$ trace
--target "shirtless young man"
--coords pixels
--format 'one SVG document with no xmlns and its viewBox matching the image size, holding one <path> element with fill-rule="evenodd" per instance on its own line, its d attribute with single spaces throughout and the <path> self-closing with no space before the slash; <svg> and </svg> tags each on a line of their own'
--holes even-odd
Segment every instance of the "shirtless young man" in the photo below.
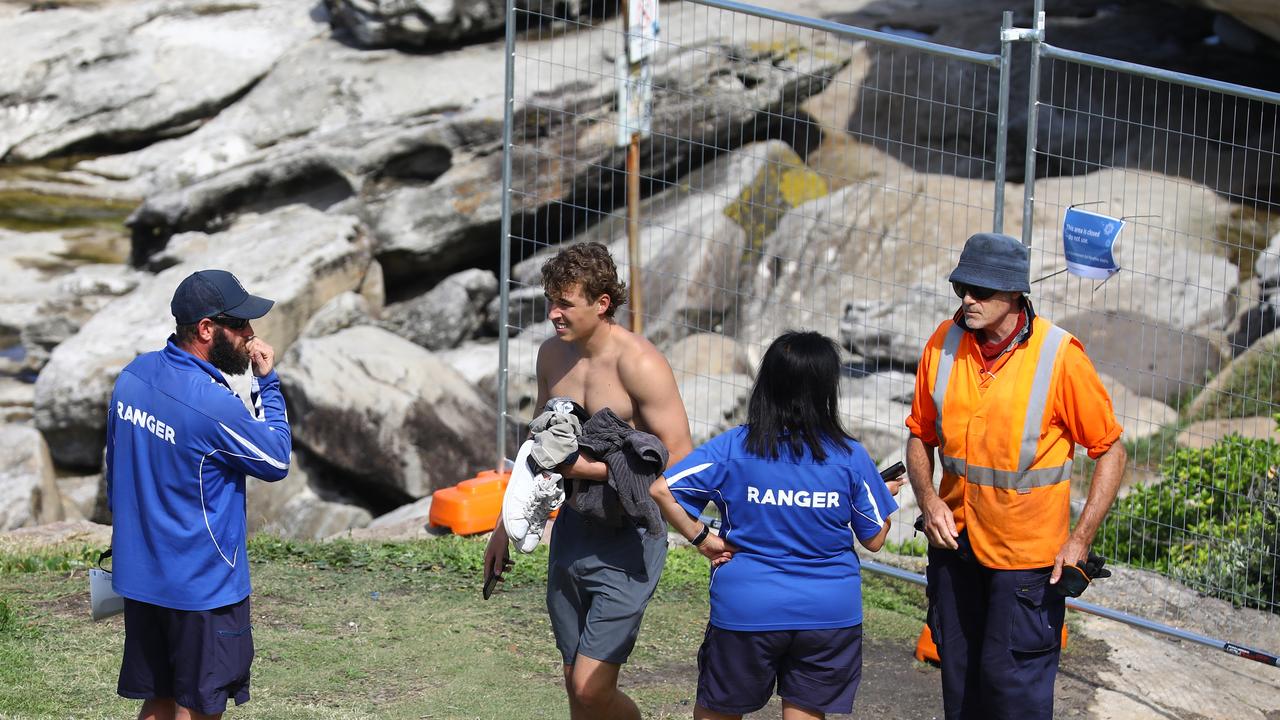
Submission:
<svg viewBox="0 0 1280 720">
<path fill-rule="evenodd" d="M 553 396 L 574 398 L 592 414 L 607 407 L 636 428 L 656 435 L 668 449 L 670 464 L 680 460 L 693 449 L 687 418 L 670 365 L 650 342 L 620 326 L 612 316 L 627 299 L 626 287 L 618 280 L 616 267 L 606 248 L 597 242 L 568 246 L 542 266 L 542 279 L 548 302 L 548 315 L 557 335 L 541 345 L 536 366 L 539 409 Z M 547 606 L 562 659 L 571 720 L 607 719 L 638 720 L 641 716 L 634 702 L 617 687 L 618 674 L 634 645 L 645 607 L 653 593 L 666 560 L 666 537 L 649 539 L 641 527 L 606 528 L 585 518 L 566 504 L 562 506 L 552 534 L 548 570 Z M 485 575 L 510 567 L 508 535 L 499 521 L 485 552 Z M 567 479 L 607 481 L 607 465 L 581 455 L 571 464 L 558 469 Z"/>
</svg>

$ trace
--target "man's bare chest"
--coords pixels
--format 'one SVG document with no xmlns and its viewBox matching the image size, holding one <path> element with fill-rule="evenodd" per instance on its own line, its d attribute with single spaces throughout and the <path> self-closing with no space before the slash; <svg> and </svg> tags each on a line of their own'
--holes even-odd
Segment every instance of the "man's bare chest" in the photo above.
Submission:
<svg viewBox="0 0 1280 720">
<path fill-rule="evenodd" d="M 614 365 L 594 365 L 580 361 L 548 388 L 551 396 L 562 396 L 569 397 L 580 403 L 592 414 L 607 407 L 611 409 L 624 421 L 631 422 L 634 415 L 634 403 L 630 394 L 624 386 Z"/>
</svg>

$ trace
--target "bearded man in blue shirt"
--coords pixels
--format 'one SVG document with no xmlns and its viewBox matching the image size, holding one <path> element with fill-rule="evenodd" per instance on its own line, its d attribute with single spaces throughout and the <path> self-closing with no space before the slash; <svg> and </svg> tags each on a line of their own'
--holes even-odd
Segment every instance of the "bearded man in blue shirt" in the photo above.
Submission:
<svg viewBox="0 0 1280 720">
<path fill-rule="evenodd" d="M 275 303 L 248 293 L 230 272 L 204 269 L 185 278 L 175 291 L 170 305 L 177 327 L 164 349 L 139 356 L 120 372 L 108 409 L 106 472 L 113 522 L 114 590 L 125 598 L 125 645 L 117 694 L 144 701 L 138 717 L 143 720 L 220 718 L 229 699 L 247 703 L 253 647 L 249 607 L 250 583 L 246 554 L 245 475 L 274 482 L 287 476 L 292 439 L 271 346 L 255 336 L 251 321 L 263 317 Z M 251 413 L 223 375 L 242 375 L 252 366 Z"/>
</svg>

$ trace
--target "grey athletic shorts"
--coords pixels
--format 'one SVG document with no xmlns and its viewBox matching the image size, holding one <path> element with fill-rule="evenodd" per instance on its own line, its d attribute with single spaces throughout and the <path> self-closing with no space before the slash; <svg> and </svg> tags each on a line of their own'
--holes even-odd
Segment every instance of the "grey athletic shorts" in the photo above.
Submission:
<svg viewBox="0 0 1280 720">
<path fill-rule="evenodd" d="M 553 631 L 565 665 L 572 665 L 579 654 L 601 661 L 618 664 L 625 663 L 635 644 L 645 608 L 653 594 L 664 566 L 667 552 L 666 534 L 656 538 L 646 538 L 644 529 L 633 526 L 618 528 L 604 527 L 585 518 L 565 504 L 553 525 L 548 566 L 547 604 Z"/>
</svg>

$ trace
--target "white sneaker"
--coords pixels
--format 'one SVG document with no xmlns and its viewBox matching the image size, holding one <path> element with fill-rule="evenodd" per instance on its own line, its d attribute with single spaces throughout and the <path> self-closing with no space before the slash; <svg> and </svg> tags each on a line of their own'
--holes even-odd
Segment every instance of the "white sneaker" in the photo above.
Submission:
<svg viewBox="0 0 1280 720">
<path fill-rule="evenodd" d="M 504 494 L 502 519 L 509 538 L 515 548 L 522 553 L 531 553 L 537 547 L 549 516 L 563 503 L 565 498 L 561 474 L 534 471 L 530 468 L 529 457 L 534 441 L 528 440 L 521 447 L 517 455 L 511 477 Z"/>
</svg>

